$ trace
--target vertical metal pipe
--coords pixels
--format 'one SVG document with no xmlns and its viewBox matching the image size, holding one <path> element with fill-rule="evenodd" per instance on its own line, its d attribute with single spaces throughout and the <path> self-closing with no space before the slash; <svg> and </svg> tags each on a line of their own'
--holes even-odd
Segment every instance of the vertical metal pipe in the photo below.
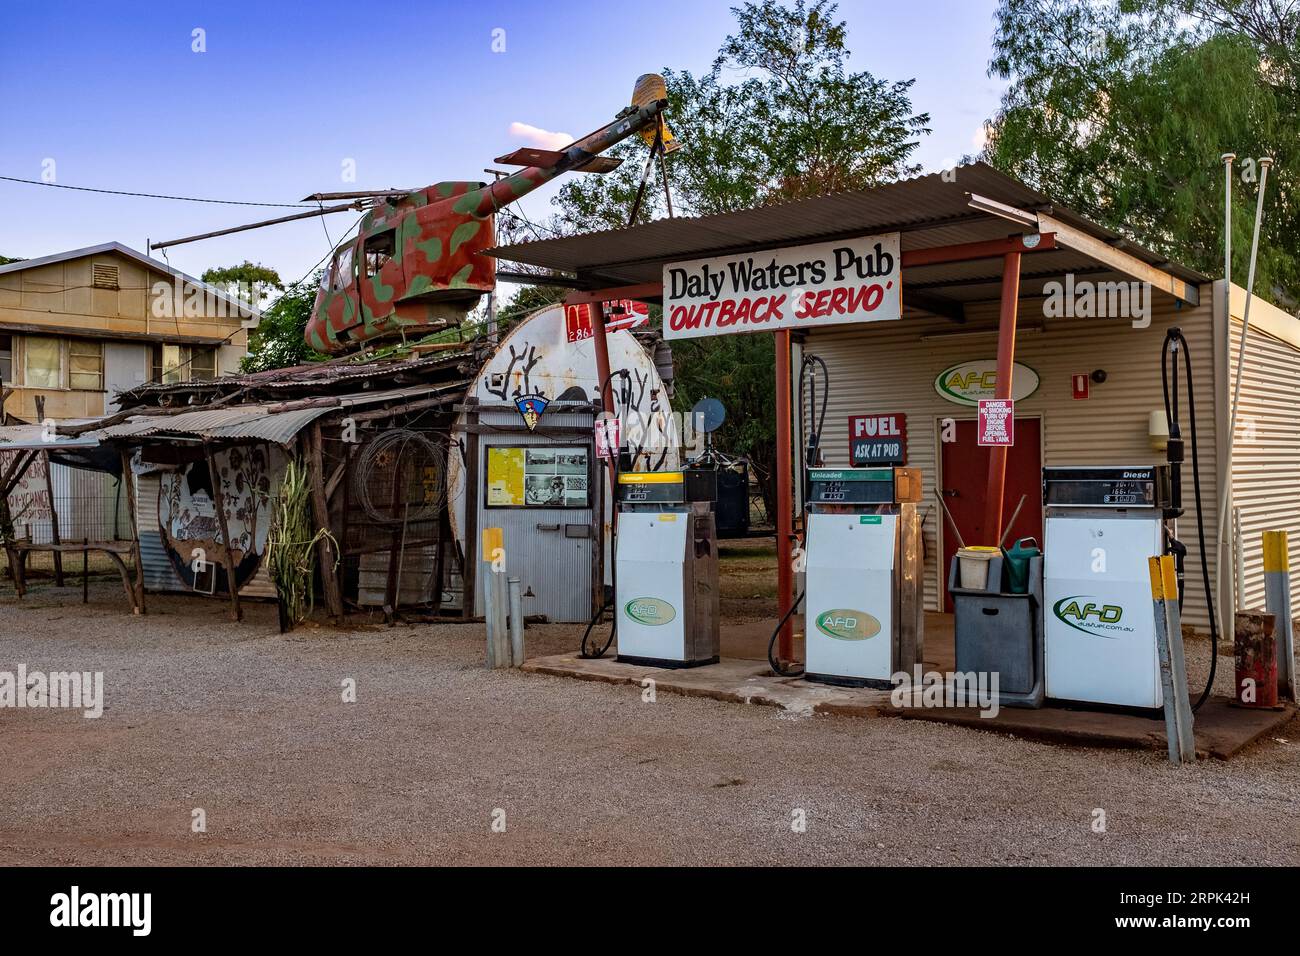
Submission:
<svg viewBox="0 0 1300 956">
<path fill-rule="evenodd" d="M 1245 567 L 1244 536 L 1242 526 L 1241 507 L 1232 507 L 1234 526 L 1235 572 L 1235 605 L 1238 610 L 1245 608 Z"/>
<path fill-rule="evenodd" d="M 1274 163 L 1271 157 L 1263 157 L 1259 159 L 1260 177 L 1248 270 L 1245 305 L 1243 311 L 1243 323 L 1238 348 L 1231 406 L 1228 439 L 1228 468 L 1224 471 L 1226 481 L 1220 495 L 1220 506 L 1218 536 L 1222 538 L 1226 516 L 1228 497 L 1231 485 L 1231 472 L 1232 448 L 1234 443 L 1246 341 L 1249 329 L 1249 320 L 1254 284 L 1264 201 L 1269 168 Z M 1230 336 L 1231 325 L 1230 288 L 1228 294 L 1228 327 Z"/>
<path fill-rule="evenodd" d="M 524 663 L 524 626 L 522 606 L 522 591 L 520 578 L 511 575 L 508 580 L 509 602 L 509 628 L 512 665 L 519 668 Z"/>
<path fill-rule="evenodd" d="M 1004 400 L 1012 399 L 1013 391 L 1013 375 L 1019 291 L 1021 254 L 1017 252 L 1004 254 L 999 325 L 995 397 Z M 993 446 L 990 450 L 986 492 L 986 506 L 983 544 L 996 544 L 1002 537 L 1002 516 L 1007 456 L 1007 446 Z"/>
<path fill-rule="evenodd" d="M 793 556 L 792 552 L 793 524 L 793 450 L 791 432 L 791 375 L 790 358 L 791 338 L 789 329 L 775 332 L 776 464 L 777 479 L 776 496 L 778 617 L 784 616 L 793 604 Z M 783 661 L 791 661 L 793 653 L 792 628 L 788 620 L 781 629 L 778 647 L 778 658 Z"/>
</svg>

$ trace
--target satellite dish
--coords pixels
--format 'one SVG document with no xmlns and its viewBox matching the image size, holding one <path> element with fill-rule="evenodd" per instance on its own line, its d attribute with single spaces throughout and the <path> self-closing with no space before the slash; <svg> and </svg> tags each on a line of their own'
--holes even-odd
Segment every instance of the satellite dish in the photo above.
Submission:
<svg viewBox="0 0 1300 956">
<path fill-rule="evenodd" d="M 692 408 L 692 419 L 705 434 L 710 434 L 715 431 L 724 423 L 726 416 L 726 411 L 722 402 L 716 398 L 706 397 L 698 401 Z"/>
</svg>

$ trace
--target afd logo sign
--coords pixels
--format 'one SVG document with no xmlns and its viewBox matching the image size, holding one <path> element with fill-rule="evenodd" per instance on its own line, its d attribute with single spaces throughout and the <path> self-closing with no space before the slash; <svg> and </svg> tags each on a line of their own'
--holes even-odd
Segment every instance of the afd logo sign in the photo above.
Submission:
<svg viewBox="0 0 1300 956">
<path fill-rule="evenodd" d="M 642 597 L 633 599 L 627 602 L 624 609 L 628 617 L 641 624 L 653 626 L 663 625 L 672 621 L 676 615 L 675 608 L 668 602 L 658 598 L 650 597 Z"/>
<path fill-rule="evenodd" d="M 832 609 L 822 613 L 815 618 L 815 624 L 819 631 L 835 640 L 856 641 L 869 639 L 880 632 L 881 624 L 875 617 L 863 611 L 848 609 Z"/>
<path fill-rule="evenodd" d="M 1087 634 L 1112 639 L 1134 632 L 1135 628 L 1124 622 L 1124 608 L 1119 605 L 1102 603 L 1100 599 L 1089 595 L 1078 595 L 1062 598 L 1053 605 L 1053 614 L 1066 625 Z"/>
</svg>

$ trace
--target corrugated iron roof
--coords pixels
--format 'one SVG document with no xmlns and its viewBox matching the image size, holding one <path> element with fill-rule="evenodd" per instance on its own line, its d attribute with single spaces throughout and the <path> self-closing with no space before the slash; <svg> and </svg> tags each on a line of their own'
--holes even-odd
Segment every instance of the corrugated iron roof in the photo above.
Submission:
<svg viewBox="0 0 1300 956">
<path fill-rule="evenodd" d="M 262 403 L 214 408 L 205 408 L 168 415 L 136 415 L 123 422 L 86 434 L 100 441 L 166 434 L 214 440 L 248 440 L 287 444 L 305 427 L 320 417 L 347 407 L 396 402 L 406 398 L 424 398 L 441 393 L 453 394 L 464 389 L 467 382 L 457 382 L 434 388 L 424 385 L 384 391 L 335 396 L 331 403 L 277 411 L 278 403 Z"/>
<path fill-rule="evenodd" d="M 1107 242 L 1116 243 L 1124 237 L 1055 204 L 1047 196 L 983 163 L 957 167 L 947 179 L 941 174 L 926 175 L 862 191 L 839 193 L 710 216 L 661 219 L 647 224 L 503 246 L 486 251 L 497 258 L 575 274 L 591 286 L 660 282 L 662 264 L 874 233 L 901 231 L 904 251 L 1005 237 L 1017 229 L 1012 222 L 971 208 L 968 195 L 972 193 L 1022 209 L 1046 212 Z M 1123 250 L 1194 284 L 1207 281 L 1206 277 L 1124 239 Z M 1062 251 L 1038 253 L 1037 267 L 1063 273 L 1078 255 Z M 909 277 L 921 281 L 918 269 L 909 269 Z M 937 276 L 949 267 L 931 267 Z"/>
</svg>

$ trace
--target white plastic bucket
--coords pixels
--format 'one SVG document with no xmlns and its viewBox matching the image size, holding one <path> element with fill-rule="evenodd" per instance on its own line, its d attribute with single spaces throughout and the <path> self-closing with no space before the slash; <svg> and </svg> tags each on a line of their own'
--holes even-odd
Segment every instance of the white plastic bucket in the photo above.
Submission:
<svg viewBox="0 0 1300 956">
<path fill-rule="evenodd" d="M 991 547 L 972 546 L 959 549 L 957 553 L 959 561 L 959 583 L 961 588 L 973 590 L 987 590 L 989 567 L 990 560 L 999 554 L 999 549 Z"/>
</svg>

